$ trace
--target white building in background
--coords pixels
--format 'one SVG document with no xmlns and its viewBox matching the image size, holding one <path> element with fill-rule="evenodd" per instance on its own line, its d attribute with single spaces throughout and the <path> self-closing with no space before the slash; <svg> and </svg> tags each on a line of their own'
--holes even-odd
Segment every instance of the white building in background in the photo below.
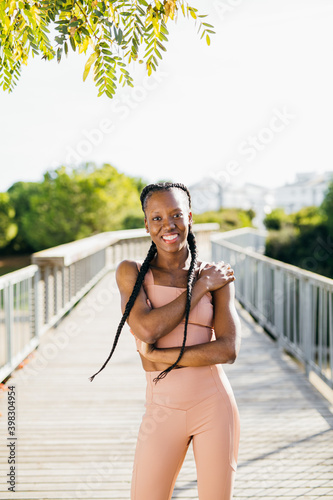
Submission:
<svg viewBox="0 0 333 500">
<path fill-rule="evenodd" d="M 219 182 L 212 177 L 205 177 L 200 181 L 190 186 L 190 190 L 192 198 L 192 208 L 194 213 L 201 213 L 212 210 L 219 210 L 219 208 L 239 208 L 247 210 L 251 208 L 256 212 L 256 217 L 253 222 L 259 228 L 263 227 L 263 220 L 266 214 L 275 208 L 283 208 L 286 213 L 291 213 L 299 210 L 303 207 L 312 205 L 319 206 L 322 202 L 331 181 L 333 181 L 333 172 L 328 172 L 320 173 L 313 172 L 311 173 L 297 173 L 295 182 L 276 188 L 271 189 L 248 183 L 241 185 L 228 182 Z"/>
<path fill-rule="evenodd" d="M 256 216 L 253 222 L 258 227 L 262 227 L 262 221 L 265 215 L 265 208 L 271 197 L 268 188 L 248 183 L 241 185 L 233 184 L 229 182 L 223 184 L 210 177 L 206 177 L 199 182 L 190 186 L 190 190 L 192 199 L 192 208 L 194 213 L 202 213 L 208 211 L 212 211 L 219 210 L 221 207 L 226 208 L 240 208 L 245 210 L 254 209 Z"/>
<path fill-rule="evenodd" d="M 286 213 L 296 212 L 306 206 L 318 206 L 322 203 L 330 183 L 333 179 L 333 172 L 325 172 L 320 174 L 315 172 L 310 173 L 302 173 L 296 174 L 296 181 L 274 189 L 274 204 L 273 208 L 279 207 L 284 209 Z"/>
</svg>

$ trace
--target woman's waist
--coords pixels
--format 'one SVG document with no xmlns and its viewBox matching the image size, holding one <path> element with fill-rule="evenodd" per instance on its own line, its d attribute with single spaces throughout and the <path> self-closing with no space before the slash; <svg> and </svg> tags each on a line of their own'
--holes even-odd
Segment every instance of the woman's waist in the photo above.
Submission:
<svg viewBox="0 0 333 500">
<path fill-rule="evenodd" d="M 206 365 L 208 366 L 190 367 L 184 367 L 172 370 L 162 379 L 155 383 L 155 379 L 161 371 L 146 371 L 147 387 L 146 398 L 147 396 L 147 403 L 153 403 L 165 406 L 182 409 L 187 409 L 193 406 L 199 402 L 219 392 L 222 387 L 220 375 L 222 369 L 222 365 Z"/>
<path fill-rule="evenodd" d="M 170 364 L 158 362 L 153 362 L 142 357 L 141 356 L 142 366 L 145 372 L 153 372 L 158 375 L 161 372 L 167 369 L 170 365 Z M 173 369 L 178 370 L 188 368 L 184 366 L 178 366 Z"/>
</svg>

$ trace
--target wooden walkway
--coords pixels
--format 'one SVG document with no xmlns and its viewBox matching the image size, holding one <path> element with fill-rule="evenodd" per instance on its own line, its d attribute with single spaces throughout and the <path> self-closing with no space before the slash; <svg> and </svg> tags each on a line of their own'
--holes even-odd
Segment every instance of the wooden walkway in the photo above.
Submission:
<svg viewBox="0 0 333 500">
<path fill-rule="evenodd" d="M 15 386 L 17 400 L 16 493 L 7 491 L 8 472 L 7 392 L 1 392 L 0 407 L 1 458 L 0 469 L 0 499 L 67 499 L 129 499 L 131 472 L 137 432 L 144 409 L 145 379 L 132 337 L 126 329 L 123 333 L 114 357 L 105 370 L 91 383 L 88 379 L 100 366 L 108 354 L 119 317 L 120 306 L 113 275 L 109 273 L 57 327 L 44 335 L 40 346 L 23 369 L 17 370 L 6 384 Z M 281 354 L 274 342 L 255 324 L 248 314 L 241 310 L 243 337 L 241 352 L 235 364 L 225 366 L 235 393 L 241 416 L 241 444 L 234 499 L 333 499 L 333 408 L 308 382 L 297 366 L 286 356 Z M 195 466 L 190 449 L 176 484 L 173 499 L 197 499 Z"/>
</svg>

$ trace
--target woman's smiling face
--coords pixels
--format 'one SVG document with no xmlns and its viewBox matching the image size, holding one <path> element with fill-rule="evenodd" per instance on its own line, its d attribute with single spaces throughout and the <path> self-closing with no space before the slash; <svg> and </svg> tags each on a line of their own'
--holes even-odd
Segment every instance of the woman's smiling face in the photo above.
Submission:
<svg viewBox="0 0 333 500">
<path fill-rule="evenodd" d="M 147 199 L 145 211 L 145 225 L 157 247 L 166 251 L 177 251 L 184 247 L 187 243 L 188 228 L 192 221 L 192 213 L 190 212 L 188 200 L 186 193 L 174 187 L 173 189 L 153 192 Z"/>
</svg>

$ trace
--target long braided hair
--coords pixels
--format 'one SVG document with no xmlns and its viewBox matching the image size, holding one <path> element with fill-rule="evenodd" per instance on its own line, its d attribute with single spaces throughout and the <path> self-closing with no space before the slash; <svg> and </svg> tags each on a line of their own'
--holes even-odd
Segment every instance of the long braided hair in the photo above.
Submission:
<svg viewBox="0 0 333 500">
<path fill-rule="evenodd" d="M 153 381 L 156 383 L 163 378 L 174 368 L 175 368 L 183 355 L 187 336 L 187 329 L 191 303 L 192 292 L 195 275 L 195 271 L 197 260 L 197 252 L 196 243 L 194 235 L 189 226 L 188 236 L 187 240 L 191 256 L 191 263 L 188 271 L 187 284 L 187 290 L 185 312 L 185 320 L 183 341 L 179 355 L 176 361 L 170 366 L 159 374 Z M 145 259 L 141 266 L 134 286 L 125 308 L 124 312 L 117 329 L 113 345 L 110 354 L 100 369 L 88 379 L 92 381 L 97 374 L 104 369 L 111 358 L 118 342 L 120 334 L 128 316 L 138 295 L 151 262 L 156 254 L 156 244 L 152 242 Z M 145 186 L 141 193 L 140 198 L 142 209 L 145 212 L 147 201 L 154 191 L 167 191 L 173 189 L 181 189 L 187 196 L 190 209 L 191 207 L 191 196 L 186 186 L 180 183 L 162 182 L 160 183 L 152 184 Z"/>
</svg>

